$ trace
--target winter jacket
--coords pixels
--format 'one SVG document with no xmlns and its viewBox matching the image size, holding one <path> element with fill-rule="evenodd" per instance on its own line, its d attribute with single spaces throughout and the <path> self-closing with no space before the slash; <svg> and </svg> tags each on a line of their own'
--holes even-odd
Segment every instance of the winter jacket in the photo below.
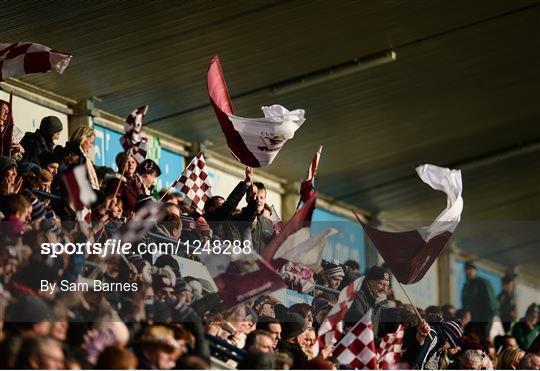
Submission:
<svg viewBox="0 0 540 371">
<path fill-rule="evenodd" d="M 471 312 L 471 322 L 483 322 L 490 323 L 496 311 L 496 307 L 497 307 L 492 288 L 489 282 L 480 277 L 476 277 L 471 280 L 468 280 L 463 287 L 462 296 L 463 309 L 467 310 Z"/>
<path fill-rule="evenodd" d="M 215 210 L 205 215 L 205 218 L 213 231 L 220 239 L 232 241 L 239 240 L 243 240 L 245 235 L 243 230 L 248 228 L 254 220 L 257 207 L 256 201 L 250 201 L 247 207 L 242 210 L 242 212 L 235 214 L 236 208 L 248 189 L 248 185 L 241 180 L 221 206 Z"/>
<path fill-rule="evenodd" d="M 291 369 L 304 369 L 308 361 L 308 357 L 307 356 L 302 349 L 299 344 L 295 343 L 291 343 L 281 340 L 277 346 L 277 351 L 287 353 L 291 356 L 293 360 L 293 364 Z"/>
<path fill-rule="evenodd" d="M 26 132 L 20 143 L 24 149 L 25 153 L 22 160 L 25 161 L 29 161 L 35 163 L 39 165 L 38 156 L 42 153 L 48 151 L 53 153 L 54 144 L 52 141 L 48 142 L 38 128 L 35 132 Z"/>
<path fill-rule="evenodd" d="M 540 323 L 537 323 L 531 330 L 526 323 L 525 318 L 521 318 L 519 322 L 514 325 L 512 329 L 512 335 L 516 340 L 519 347 L 524 350 L 528 350 L 531 346 L 536 338 L 540 333 Z"/>
<path fill-rule="evenodd" d="M 275 233 L 272 222 L 267 218 L 262 215 L 257 215 L 254 225 L 251 230 L 253 246 L 254 251 L 260 254 L 265 247 L 274 237 Z"/>
<path fill-rule="evenodd" d="M 432 327 L 430 331 L 431 339 L 429 335 L 425 337 L 423 346 L 419 344 L 415 336 L 410 336 L 407 342 L 404 342 L 404 347 L 405 351 L 399 361 L 408 363 L 411 369 L 427 369 L 432 370 L 439 369 L 439 363 L 442 355 L 436 351 L 444 345 L 444 341 L 442 337 L 438 335 L 437 331 Z"/>
<path fill-rule="evenodd" d="M 372 308 L 372 314 L 371 319 L 373 326 L 375 337 L 378 338 L 380 316 L 382 311 L 388 309 L 386 299 L 378 302 L 376 300 L 371 293 L 366 280 L 364 280 L 359 291 L 356 294 L 353 302 L 347 314 L 344 319 L 346 326 L 352 327 Z"/>
</svg>

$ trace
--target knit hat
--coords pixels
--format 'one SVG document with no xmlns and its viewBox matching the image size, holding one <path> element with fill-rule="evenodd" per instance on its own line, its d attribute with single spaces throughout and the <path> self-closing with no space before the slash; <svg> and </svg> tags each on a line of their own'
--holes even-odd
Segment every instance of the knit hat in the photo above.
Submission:
<svg viewBox="0 0 540 371">
<path fill-rule="evenodd" d="M 14 322 L 39 323 L 51 319 L 51 312 L 47 304 L 43 300 L 38 297 L 32 296 L 21 296 L 16 302 L 9 305 L 6 310 L 6 322 Z"/>
<path fill-rule="evenodd" d="M 332 309 L 332 305 L 327 299 L 320 297 L 315 297 L 312 303 L 312 310 L 313 318 L 316 318 L 318 313 L 324 310 L 330 311 Z"/>
<path fill-rule="evenodd" d="M 63 126 L 62 123 L 58 117 L 54 116 L 47 116 L 42 119 L 39 127 L 40 131 L 47 135 L 51 136 L 55 133 L 61 132 L 63 130 Z"/>
<path fill-rule="evenodd" d="M 6 170 L 11 167 L 17 167 L 17 164 L 15 160 L 9 157 L 4 156 L 0 156 L 0 174 L 1 174 Z"/>
<path fill-rule="evenodd" d="M 459 340 L 463 335 L 463 331 L 459 323 L 455 321 L 448 321 L 441 324 L 440 328 L 447 341 L 452 345 L 452 348 L 457 348 Z"/>
<path fill-rule="evenodd" d="M 283 319 L 281 323 L 282 331 L 281 335 L 282 339 L 288 339 L 293 338 L 299 335 L 304 332 L 307 327 L 306 320 L 300 315 L 296 313 L 288 313 Z"/>
<path fill-rule="evenodd" d="M 336 277 L 342 277 L 342 279 L 345 275 L 343 268 L 339 265 L 334 263 L 329 262 L 325 262 L 324 264 L 323 262 L 323 268 L 329 278 Z"/>
<path fill-rule="evenodd" d="M 42 219 L 45 219 L 46 215 L 46 207 L 42 202 L 37 199 L 35 199 L 32 203 L 32 211 L 31 220 L 32 222 L 36 222 Z"/>
<path fill-rule="evenodd" d="M 390 275 L 387 271 L 387 270 L 382 267 L 376 266 L 372 266 L 368 271 L 366 275 L 366 280 L 390 280 Z"/>
<path fill-rule="evenodd" d="M 61 162 L 57 155 L 52 152 L 46 151 L 42 152 L 38 156 L 39 165 L 43 168 L 47 166 L 52 163 L 56 163 L 58 164 Z"/>
<path fill-rule="evenodd" d="M 468 268 L 477 269 L 477 267 L 474 263 L 473 261 L 469 261 L 465 263 L 465 269 L 470 269 Z"/>
</svg>

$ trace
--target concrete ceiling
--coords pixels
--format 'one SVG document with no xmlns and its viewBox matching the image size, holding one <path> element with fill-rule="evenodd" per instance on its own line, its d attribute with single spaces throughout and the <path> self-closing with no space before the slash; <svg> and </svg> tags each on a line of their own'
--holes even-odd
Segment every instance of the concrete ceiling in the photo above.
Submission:
<svg viewBox="0 0 540 371">
<path fill-rule="evenodd" d="M 458 239 L 463 248 L 511 267 L 518 265 L 531 273 L 540 269 L 540 153 L 540 47 L 540 1 L 456 0 L 317 1 L 38 1 L 3 1 L 0 28 L 3 42 L 34 41 L 74 54 L 63 76 L 52 74 L 25 76 L 24 81 L 75 99 L 97 96 L 103 100 L 97 107 L 124 117 L 136 106 L 150 104 L 146 122 L 151 127 L 192 142 L 213 140 L 213 149 L 227 155 L 225 142 L 207 97 L 205 75 L 210 58 L 219 54 L 238 116 L 260 116 L 260 106 L 278 103 L 290 109 L 305 108 L 307 121 L 267 170 L 288 180 L 299 180 L 319 143 L 325 145 L 317 180 L 318 189 L 334 198 L 380 214 L 383 223 L 390 225 L 405 221 L 429 221 L 445 207 L 444 196 L 429 189 L 416 178 L 414 167 L 425 162 L 463 169 L 465 209 Z M 319 85 L 276 96 L 269 92 L 275 84 L 390 49 L 397 53 L 397 61 Z"/>
</svg>

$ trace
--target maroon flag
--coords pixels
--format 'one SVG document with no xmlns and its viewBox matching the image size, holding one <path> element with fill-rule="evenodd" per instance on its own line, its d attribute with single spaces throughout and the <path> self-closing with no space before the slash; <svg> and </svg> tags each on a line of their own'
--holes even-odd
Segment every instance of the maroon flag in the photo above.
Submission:
<svg viewBox="0 0 540 371">
<path fill-rule="evenodd" d="M 201 214 L 203 214 L 205 202 L 212 197 L 210 184 L 204 157 L 202 153 L 198 153 L 192 160 L 175 183 L 174 182 L 174 187 L 184 193 L 187 199 L 191 200 L 191 205 Z"/>
<path fill-rule="evenodd" d="M 286 259 L 281 259 L 273 260 L 276 253 L 280 247 L 286 243 L 292 243 L 295 238 L 302 242 L 310 237 L 311 218 L 316 204 L 316 194 L 313 194 L 310 198 L 293 216 L 283 229 L 264 249 L 261 253 L 261 255 L 265 260 L 269 262 L 278 270 L 286 263 Z"/>
<path fill-rule="evenodd" d="M 332 308 L 323 321 L 318 331 L 318 339 L 317 343 L 320 349 L 330 345 L 334 345 L 338 339 L 340 339 L 343 334 L 343 320 L 351 306 L 357 292 L 360 290 L 364 277 L 360 277 L 342 289 L 339 295 L 337 303 Z"/>
<path fill-rule="evenodd" d="M 261 107 L 265 118 L 246 118 L 235 116 L 232 104 L 219 59 L 216 55 L 211 61 L 207 75 L 207 86 L 210 99 L 227 142 L 230 151 L 238 161 L 248 166 L 259 167 L 269 165 L 274 159 L 286 141 L 292 138 L 295 132 L 304 122 L 304 111 L 300 109 L 290 111 L 279 105 L 275 105 L 268 107 Z"/>
<path fill-rule="evenodd" d="M 371 321 L 371 308 L 354 327 L 339 341 L 334 350 L 333 354 L 340 364 L 347 365 L 352 369 L 363 369 L 378 370 L 377 355 L 374 339 L 373 327 Z"/>
<path fill-rule="evenodd" d="M 452 170 L 431 165 L 421 165 L 416 170 L 420 178 L 434 189 L 442 191 L 447 194 L 447 207 L 435 220 L 432 224 L 412 231 L 400 232 L 392 232 L 380 231 L 362 222 L 357 213 L 353 210 L 356 217 L 389 267 L 392 273 L 401 284 L 414 284 L 422 279 L 440 253 L 452 235 L 459 222 L 463 208 L 461 171 L 457 170 Z"/>
<path fill-rule="evenodd" d="M 306 202 L 309 198 L 315 191 L 314 184 L 315 177 L 319 162 L 322 151 L 322 145 L 320 145 L 318 150 L 313 157 L 312 161 L 308 169 L 306 180 L 301 184 L 300 191 L 300 201 L 297 207 L 299 207 L 301 202 Z"/>
<path fill-rule="evenodd" d="M 0 109 L 4 109 L 7 107 L 9 111 L 5 120 L 3 124 L 0 128 L 0 155 L 8 157 L 12 156 L 10 150 L 11 150 L 13 129 L 14 125 L 12 111 L 12 93 L 10 93 L 9 103 L 0 99 Z"/>
<path fill-rule="evenodd" d="M 164 215 L 159 202 L 157 202 L 152 199 L 144 204 L 144 206 L 139 209 L 134 216 L 122 229 L 120 233 L 123 242 L 130 243 L 140 240 L 159 222 L 163 219 Z"/>
<path fill-rule="evenodd" d="M 67 190 L 68 196 L 76 212 L 77 211 L 81 211 L 91 206 L 98 198 L 92 188 L 88 179 L 87 171 L 85 163 L 76 166 L 70 171 L 64 173 L 62 177 Z"/>
<path fill-rule="evenodd" d="M 0 43 L 0 82 L 9 77 L 28 74 L 32 73 L 47 72 L 54 69 L 61 75 L 69 63 L 71 55 L 66 53 L 60 52 L 40 44 L 29 42 L 16 42 L 14 43 Z"/>
<path fill-rule="evenodd" d="M 389 369 L 400 369 L 403 367 L 396 367 L 403 353 L 402 345 L 403 341 L 404 331 L 404 326 L 400 323 L 396 331 L 397 332 L 386 334 L 379 345 L 379 368 L 388 370 Z"/>
<path fill-rule="evenodd" d="M 202 254 L 203 261 L 217 286 L 226 307 L 229 308 L 250 300 L 264 294 L 278 290 L 285 287 L 285 283 L 281 277 L 274 271 L 272 267 L 254 252 L 247 254 L 243 253 L 230 255 L 220 254 Z"/>
<path fill-rule="evenodd" d="M 131 151 L 131 155 L 134 157 L 138 164 L 142 163 L 146 158 L 148 143 L 148 138 L 142 135 L 141 132 L 144 117 L 148 110 L 148 106 L 144 106 L 133 110 L 127 118 L 124 125 L 125 133 L 120 139 L 120 143 L 126 152 Z"/>
</svg>

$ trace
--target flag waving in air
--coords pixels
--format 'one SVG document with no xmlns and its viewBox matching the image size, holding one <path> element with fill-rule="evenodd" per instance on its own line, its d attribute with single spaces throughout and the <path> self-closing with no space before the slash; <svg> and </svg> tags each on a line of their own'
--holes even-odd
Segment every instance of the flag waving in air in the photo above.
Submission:
<svg viewBox="0 0 540 371">
<path fill-rule="evenodd" d="M 304 122 L 304 110 L 300 109 L 289 111 L 281 105 L 273 105 L 269 107 L 261 107 L 265 118 L 246 118 L 235 116 L 228 90 L 223 74 L 219 58 L 215 56 L 210 63 L 207 78 L 208 91 L 210 99 L 226 139 L 230 151 L 237 160 L 245 165 L 252 167 L 262 167 L 270 164 L 274 159 L 287 140 L 293 138 L 295 132 Z"/>
<path fill-rule="evenodd" d="M 354 369 L 363 369 L 378 370 L 377 354 L 374 341 L 374 337 L 373 326 L 371 322 L 371 316 L 372 310 L 370 309 L 362 318 L 338 343 L 333 353 L 340 364 L 347 365 Z"/>
<path fill-rule="evenodd" d="M 120 142 L 125 151 L 127 152 L 131 151 L 131 155 L 134 157 L 138 164 L 140 164 L 145 160 L 148 148 L 148 138 L 142 135 L 141 132 L 144 117 L 148 110 L 148 106 L 143 106 L 132 111 L 126 119 L 124 124 L 125 134 L 120 138 Z"/>
<path fill-rule="evenodd" d="M 61 75 L 69 63 L 71 56 L 70 54 L 57 51 L 43 45 L 30 42 L 17 42 L 13 43 L 0 43 L 0 81 L 4 81 L 8 77 L 23 75 L 32 73 L 47 72 L 54 69 Z"/>
<path fill-rule="evenodd" d="M 358 220 L 391 270 L 393 274 L 400 283 L 411 284 L 421 280 L 440 253 L 458 226 L 463 208 L 461 171 L 429 165 L 423 165 L 416 168 L 417 173 L 424 183 L 428 184 L 432 188 L 444 192 L 447 196 L 447 208 L 441 212 L 432 224 L 413 231 L 401 232 L 390 232 L 380 231 L 362 222 L 356 214 Z"/>
<path fill-rule="evenodd" d="M 315 177 L 319 162 L 322 151 L 322 145 L 320 145 L 318 151 L 314 155 L 311 163 L 308 169 L 306 180 L 302 182 L 300 189 L 300 200 L 297 207 L 298 208 L 302 202 L 306 202 L 309 198 L 315 191 L 314 184 Z"/>
<path fill-rule="evenodd" d="M 184 193 L 191 202 L 191 206 L 195 208 L 200 214 L 204 214 L 204 206 L 207 200 L 212 197 L 210 184 L 204 157 L 202 153 L 198 153 L 192 160 L 175 183 L 174 182 L 174 187 Z"/>
</svg>

